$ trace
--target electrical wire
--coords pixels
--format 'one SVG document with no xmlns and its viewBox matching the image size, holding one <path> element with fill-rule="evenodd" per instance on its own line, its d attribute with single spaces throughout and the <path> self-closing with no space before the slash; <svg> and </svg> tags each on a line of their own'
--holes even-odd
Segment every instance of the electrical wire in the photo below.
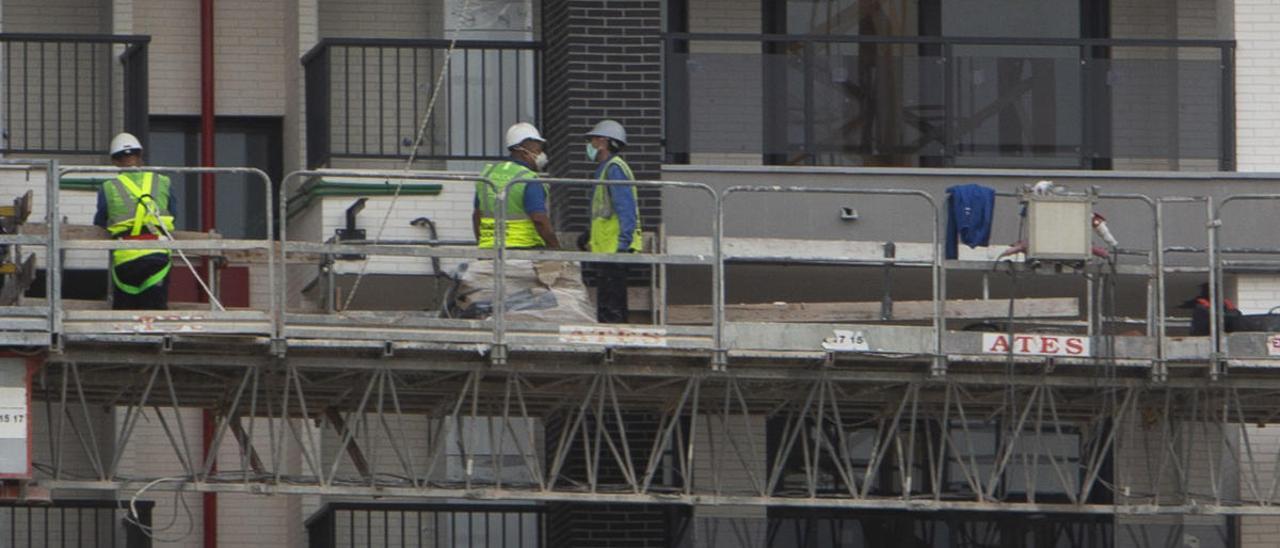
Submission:
<svg viewBox="0 0 1280 548">
<path fill-rule="evenodd" d="M 128 512 L 125 517 L 126 521 L 135 525 L 148 537 L 159 542 L 174 543 L 182 541 L 191 535 L 194 530 L 194 516 L 183 495 L 186 484 L 190 479 L 187 477 L 162 477 L 151 481 L 138 490 L 130 497 Z M 178 483 L 178 487 L 174 491 L 174 511 L 168 524 L 159 528 L 147 525 L 143 523 L 137 509 L 137 500 L 148 490 L 163 483 Z M 187 516 L 187 528 L 179 537 L 162 537 L 158 535 L 170 531 L 177 522 L 178 514 L 178 507 L 182 508 Z"/>
<path fill-rule="evenodd" d="M 445 76 L 450 69 L 451 62 L 458 40 L 458 32 L 455 32 L 449 43 L 442 66 L 436 78 L 434 87 L 428 101 L 426 110 L 419 124 L 416 136 L 404 169 L 405 173 L 409 171 L 417 157 L 418 151 L 423 141 L 441 89 Z M 373 238 L 373 244 L 377 245 L 380 241 L 390 218 L 398 202 L 404 183 L 404 179 L 397 179 L 395 189 L 390 203 Z M 367 257 L 362 263 L 357 276 L 340 310 L 344 311 L 348 310 L 355 297 L 366 274 L 370 261 Z M 471 0 L 465 0 L 459 13 L 465 14 L 469 11 Z"/>
</svg>

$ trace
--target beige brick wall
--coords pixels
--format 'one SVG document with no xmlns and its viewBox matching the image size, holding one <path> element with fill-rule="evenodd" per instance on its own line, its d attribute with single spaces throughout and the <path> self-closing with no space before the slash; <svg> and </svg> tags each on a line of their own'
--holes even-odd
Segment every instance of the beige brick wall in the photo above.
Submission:
<svg viewBox="0 0 1280 548">
<path fill-rule="evenodd" d="M 1280 5 L 1270 0 L 1235 0 L 1235 37 L 1237 41 L 1236 65 L 1237 71 L 1236 84 L 1237 162 L 1239 171 L 1280 171 L 1280 158 L 1274 153 L 1280 142 L 1280 80 L 1275 77 L 1280 71 L 1280 33 Z"/>
<path fill-rule="evenodd" d="M 1273 424 L 1264 426 L 1246 426 L 1241 434 L 1247 436 L 1253 452 L 1252 462 L 1246 453 L 1241 453 L 1242 466 L 1240 491 L 1243 497 L 1253 498 L 1255 488 L 1250 486 L 1256 481 L 1264 497 L 1269 490 L 1276 471 L 1275 464 L 1280 457 L 1280 426 Z M 1280 277 L 1272 275 L 1238 275 L 1236 279 L 1236 303 L 1244 313 L 1263 313 L 1280 304 Z M 1280 517 L 1266 517 L 1248 516 L 1239 519 L 1240 548 L 1272 548 L 1280 534 Z"/>
<path fill-rule="evenodd" d="M 175 449 L 161 427 L 155 411 L 147 408 L 139 419 L 137 426 L 120 456 L 120 474 L 131 477 L 150 478 L 184 476 L 186 472 L 175 455 Z M 143 499 L 154 501 L 153 523 L 161 527 L 173 520 L 171 527 L 156 533 L 171 541 L 159 545 L 171 548 L 187 547 L 196 548 L 202 546 L 201 497 L 198 493 L 182 493 L 176 498 L 171 492 L 156 491 L 143 494 Z M 198 409 L 185 408 L 178 418 L 167 408 L 165 418 L 176 439 L 183 443 L 177 432 L 179 422 L 186 433 L 185 441 L 198 455 L 200 450 L 201 416 Z M 115 408 L 116 431 L 124 426 L 125 408 Z M 116 494 L 127 499 L 133 492 L 124 492 Z M 184 502 L 190 513 L 178 502 Z"/>
<path fill-rule="evenodd" d="M 109 30 L 110 1 L 104 0 L 5 0 L 3 9 L 5 18 L 4 25 L 0 30 L 9 33 L 58 33 L 91 34 L 103 33 Z"/>
<path fill-rule="evenodd" d="M 215 67 L 217 103 L 216 107 L 218 115 L 227 116 L 258 115 L 265 116 L 281 116 L 285 114 L 286 68 L 297 64 L 297 55 L 286 55 L 285 43 L 286 27 L 295 25 L 295 17 L 285 11 L 286 0 L 218 0 L 215 4 Z"/>
<path fill-rule="evenodd" d="M 294 17 L 286 17 L 285 0 L 223 0 L 215 3 L 215 74 L 217 102 L 215 107 L 219 115 L 283 115 L 285 111 L 285 65 L 293 60 L 281 54 L 285 44 L 286 25 L 294 25 Z M 150 59 L 151 109 L 152 114 L 195 115 L 200 112 L 200 25 L 198 0 L 137 0 L 133 10 L 133 32 L 152 35 Z"/>
<path fill-rule="evenodd" d="M 298 497 L 225 494 L 218 494 L 219 531 L 219 547 L 305 546 L 304 518 Z M 185 475 L 170 441 L 153 410 L 148 409 L 142 416 L 121 457 L 121 474 L 128 477 L 149 478 Z M 157 547 L 197 547 L 202 545 L 201 495 L 192 493 L 181 494 L 192 514 L 176 504 L 173 492 L 156 491 L 147 493 L 141 498 L 154 501 L 153 522 L 158 527 L 168 524 L 176 513 L 177 518 L 170 529 L 158 533 Z M 182 408 L 181 424 L 186 434 L 185 440 L 199 464 L 201 445 L 201 414 L 199 409 Z M 223 470 L 238 470 L 241 466 L 238 445 L 229 433 L 219 448 L 219 467 Z M 259 420 L 252 426 L 255 447 L 267 468 L 272 469 L 269 432 L 265 421 Z M 291 440 L 281 444 L 285 474 L 303 473 L 298 446 Z M 178 421 L 170 408 L 163 408 L 173 435 L 178 439 Z M 123 423 L 124 409 L 116 408 L 117 429 Z M 250 421 L 245 420 L 245 429 L 250 429 Z M 126 499 L 131 493 L 120 493 Z"/>
<path fill-rule="evenodd" d="M 283 136 L 284 154 L 283 167 L 285 174 L 306 167 L 306 134 L 305 75 L 299 62 L 284 62 L 285 88 L 285 115 Z M 285 19 L 296 18 L 297 25 L 285 24 L 284 49 L 286 59 L 298 59 L 315 45 L 319 37 L 319 11 L 318 0 L 285 0 Z"/>
<path fill-rule="evenodd" d="M 368 0 L 357 2 L 342 0 L 319 0 L 319 32 L 321 37 L 406 38 L 437 38 L 443 35 L 443 2 L 423 2 L 416 0 Z"/>
<path fill-rule="evenodd" d="M 150 69 L 150 109 L 152 114 L 172 114 L 189 115 L 198 114 L 200 110 L 200 48 L 199 0 L 135 0 L 133 7 L 132 32 L 152 36 L 149 55 Z"/>
</svg>

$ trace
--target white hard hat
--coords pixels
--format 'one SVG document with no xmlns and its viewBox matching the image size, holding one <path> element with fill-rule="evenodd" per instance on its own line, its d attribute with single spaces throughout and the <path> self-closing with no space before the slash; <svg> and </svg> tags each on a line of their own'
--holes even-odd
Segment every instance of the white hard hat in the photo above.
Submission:
<svg viewBox="0 0 1280 548">
<path fill-rule="evenodd" d="M 585 135 L 589 137 L 599 136 L 618 141 L 624 145 L 627 144 L 627 135 L 623 126 L 614 120 L 606 119 L 598 123 Z"/>
<path fill-rule="evenodd" d="M 119 154 L 126 152 L 141 152 L 143 148 L 139 140 L 133 135 L 127 132 L 123 132 L 115 136 L 110 143 L 110 155 L 114 157 Z"/>
<path fill-rule="evenodd" d="M 534 140 L 540 142 L 546 142 L 536 127 L 529 123 L 523 122 L 515 124 L 508 128 L 505 135 L 505 147 L 508 149 L 514 148 L 527 140 Z"/>
</svg>

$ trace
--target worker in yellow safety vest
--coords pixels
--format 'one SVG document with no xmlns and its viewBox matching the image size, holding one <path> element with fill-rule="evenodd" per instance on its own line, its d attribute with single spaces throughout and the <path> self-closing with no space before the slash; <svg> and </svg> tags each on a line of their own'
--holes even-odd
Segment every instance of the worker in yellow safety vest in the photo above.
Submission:
<svg viewBox="0 0 1280 548">
<path fill-rule="evenodd" d="M 105 228 L 114 238 L 129 240 L 155 240 L 173 229 L 173 217 L 169 214 L 170 181 L 167 177 L 150 172 L 140 171 L 122 173 L 103 182 L 98 193 L 98 202 L 93 224 Z M 129 310 L 167 310 L 168 298 L 168 276 L 170 269 L 170 251 L 153 249 L 112 250 L 110 271 L 113 289 L 112 301 L 114 309 Z M 128 133 L 121 133 L 113 138 L 110 144 L 110 154 L 113 165 L 123 168 L 141 168 L 143 147 L 136 137 Z"/>
<path fill-rule="evenodd" d="M 642 250 L 641 227 L 639 217 L 637 188 L 633 185 L 611 185 L 597 184 L 592 195 L 590 232 L 578 245 L 594 253 L 636 253 Z M 603 181 L 635 181 L 634 173 L 619 153 L 627 144 L 627 135 L 624 127 L 616 121 L 607 119 L 599 122 L 587 134 L 586 156 L 597 165 L 592 178 Z M 627 296 L 628 265 L 623 263 L 596 263 L 597 281 L 597 320 L 602 323 L 627 323 L 629 314 Z"/>
<path fill-rule="evenodd" d="M 497 192 L 507 188 L 504 244 L 506 248 L 560 248 L 548 214 L 548 188 L 546 184 L 519 182 L 506 187 L 511 181 L 537 179 L 537 171 L 545 168 L 548 160 L 543 148 L 546 141 L 532 124 L 522 122 L 513 125 L 506 131 L 504 143 L 511 159 L 495 164 L 486 165 L 481 175 L 493 185 L 480 182 L 476 184 L 472 225 L 479 248 L 492 249 L 495 243 Z"/>
</svg>

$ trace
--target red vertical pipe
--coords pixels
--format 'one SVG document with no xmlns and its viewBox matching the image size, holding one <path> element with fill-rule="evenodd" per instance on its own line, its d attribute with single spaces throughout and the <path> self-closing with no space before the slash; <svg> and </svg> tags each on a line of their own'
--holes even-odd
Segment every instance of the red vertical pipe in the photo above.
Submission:
<svg viewBox="0 0 1280 548">
<path fill-rule="evenodd" d="M 213 167 L 215 163 L 215 86 L 214 63 L 214 0 L 200 0 L 200 15 L 201 31 L 200 35 L 201 75 L 201 167 Z M 202 174 L 200 189 L 201 215 L 201 230 L 207 232 L 213 230 L 216 226 L 215 178 L 214 174 Z M 217 548 L 217 497 L 215 493 L 204 493 L 202 500 L 203 548 Z M 209 455 L 214 435 L 214 420 L 211 412 L 207 409 L 202 412 L 202 454 Z M 209 469 L 216 473 L 216 463 Z"/>
<path fill-rule="evenodd" d="M 215 166 L 215 85 L 214 62 L 214 0 L 200 0 L 201 36 L 201 152 L 201 167 L 211 167 Z M 211 174 L 202 174 L 201 179 L 201 231 L 214 230 L 216 223 L 216 206 L 214 186 L 215 176 Z"/>
</svg>

